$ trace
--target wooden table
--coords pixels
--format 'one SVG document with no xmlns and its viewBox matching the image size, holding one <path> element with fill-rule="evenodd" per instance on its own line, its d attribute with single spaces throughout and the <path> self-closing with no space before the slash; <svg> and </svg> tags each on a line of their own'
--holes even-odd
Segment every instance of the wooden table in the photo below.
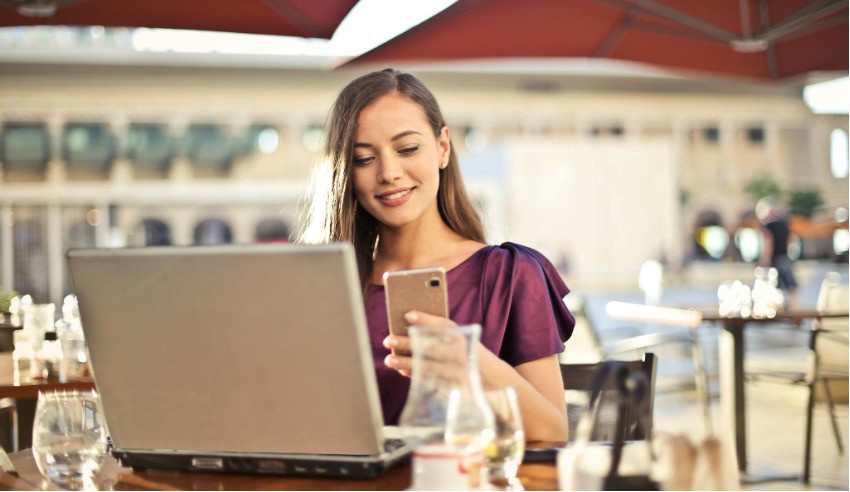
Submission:
<svg viewBox="0 0 850 492">
<path fill-rule="evenodd" d="M 135 472 L 131 469 L 122 467 L 110 455 L 95 480 L 100 490 L 142 490 L 405 490 L 411 486 L 411 472 L 409 463 L 397 466 L 378 478 L 365 480 L 357 480 L 336 478 L 286 477 L 277 476 L 175 472 L 150 470 L 143 472 Z M 39 473 L 30 449 L 9 456 L 19 472 L 18 478 L 6 473 L 0 473 L 0 490 L 17 490 L 60 489 L 53 484 L 43 484 L 43 478 Z M 519 473 L 519 477 L 525 490 L 558 490 L 557 471 L 555 463 L 522 464 Z"/>
<path fill-rule="evenodd" d="M 31 443 L 31 435 L 36 399 L 40 391 L 73 390 L 88 390 L 96 388 L 92 378 L 75 378 L 64 383 L 57 381 L 42 380 L 16 381 L 14 375 L 14 363 L 11 353 L 3 352 L 0 355 L 0 398 L 12 398 L 16 399 L 18 423 L 17 427 L 18 443 L 19 447 L 29 447 Z"/>
<path fill-rule="evenodd" d="M 824 313 L 813 310 L 791 310 L 780 312 L 773 318 L 733 317 L 729 318 L 720 315 L 717 309 L 701 310 L 703 321 L 718 323 L 723 329 L 719 336 L 718 345 L 721 405 L 724 421 L 729 423 L 725 427 L 730 432 L 735 443 L 739 469 L 743 472 L 747 471 L 745 400 L 744 385 L 744 358 L 745 354 L 744 335 L 744 328 L 751 324 L 784 323 L 799 325 L 808 320 L 819 320 L 823 318 L 833 318 L 848 317 L 848 311 Z M 749 481 L 761 481 L 755 478 Z"/>
<path fill-rule="evenodd" d="M 63 390 L 87 390 L 95 388 L 93 379 L 89 377 L 79 378 L 74 378 L 64 383 L 54 380 L 46 380 L 42 379 L 34 380 L 16 381 L 14 375 L 14 363 L 11 353 L 5 352 L 0 353 L 0 398 L 35 399 L 40 391 Z"/>
</svg>

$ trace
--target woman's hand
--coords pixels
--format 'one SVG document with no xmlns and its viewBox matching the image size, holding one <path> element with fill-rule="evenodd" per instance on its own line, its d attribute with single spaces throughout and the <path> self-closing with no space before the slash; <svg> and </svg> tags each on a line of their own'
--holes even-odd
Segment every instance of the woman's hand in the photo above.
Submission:
<svg viewBox="0 0 850 492">
<path fill-rule="evenodd" d="M 411 345 L 409 336 L 391 334 L 382 341 L 385 347 L 395 352 L 387 356 L 384 361 L 385 365 L 396 370 L 404 376 L 410 377 L 412 369 Z M 446 327 L 457 327 L 456 323 L 450 319 L 417 311 L 405 312 L 405 321 L 410 325 L 445 328 Z"/>
<path fill-rule="evenodd" d="M 557 355 L 548 356 L 512 367 L 487 349 L 479 341 L 476 347 L 479 372 L 484 389 L 512 386 L 517 393 L 527 440 L 565 442 L 569 436 L 561 376 Z M 425 351 L 420 359 L 430 373 L 449 379 L 457 378 L 459 367 L 466 363 L 467 347 L 460 343 L 447 345 L 444 339 L 433 352 L 428 352 L 427 344 L 423 346 Z M 384 346 L 397 352 L 385 357 L 385 364 L 407 377 L 411 377 L 412 363 L 410 337 L 390 334 L 384 341 Z M 405 320 L 411 325 L 441 328 L 458 326 L 453 320 L 416 311 L 405 313 Z M 451 350 L 452 346 L 459 350 Z"/>
</svg>

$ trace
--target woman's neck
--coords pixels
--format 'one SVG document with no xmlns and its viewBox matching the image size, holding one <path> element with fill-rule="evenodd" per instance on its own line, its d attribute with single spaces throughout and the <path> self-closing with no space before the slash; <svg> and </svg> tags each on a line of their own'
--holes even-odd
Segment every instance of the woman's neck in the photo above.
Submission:
<svg viewBox="0 0 850 492">
<path fill-rule="evenodd" d="M 375 263 L 375 273 L 379 275 L 388 270 L 400 270 L 439 266 L 450 268 L 457 248 L 467 241 L 447 226 L 439 215 L 428 220 L 418 221 L 399 228 L 392 228 L 379 226 L 379 238 Z"/>
</svg>

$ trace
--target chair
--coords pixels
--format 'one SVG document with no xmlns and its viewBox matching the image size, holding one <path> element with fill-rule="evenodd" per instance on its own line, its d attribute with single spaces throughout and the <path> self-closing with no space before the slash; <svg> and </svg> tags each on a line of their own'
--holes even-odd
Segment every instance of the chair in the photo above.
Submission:
<svg viewBox="0 0 850 492">
<path fill-rule="evenodd" d="M 570 439 L 574 439 L 579 421 L 587 409 L 586 401 L 589 400 L 590 386 L 593 378 L 602 363 L 565 364 L 560 365 L 565 391 L 581 393 L 584 397 L 585 404 L 567 403 Z M 657 359 L 653 353 L 644 353 L 642 360 L 626 361 L 630 371 L 636 372 L 640 371 L 644 373 L 649 384 L 648 407 L 649 421 L 646 429 L 639 420 L 638 411 L 628 410 L 625 440 L 639 440 L 651 435 L 656 373 L 657 369 Z M 599 415 L 590 440 L 597 441 L 613 441 L 615 437 L 615 430 L 617 415 L 617 399 L 605 396 L 617 392 L 614 381 L 609 380 L 609 384 L 604 388 L 599 399 Z"/>
<path fill-rule="evenodd" d="M 606 307 L 606 314 L 613 319 L 685 327 L 683 331 L 633 335 L 608 344 L 602 343 L 582 303 L 574 300 L 570 308 L 577 316 L 577 325 L 573 337 L 592 347 L 584 352 L 594 352 L 594 362 L 629 352 L 644 352 L 648 349 L 668 344 L 683 344 L 690 347 L 694 369 L 694 381 L 703 417 L 704 427 L 707 435 L 713 434 L 710 412 L 708 389 L 708 378 L 697 328 L 701 325 L 702 320 L 699 312 L 691 310 L 666 308 L 618 302 L 609 302 Z M 629 327 L 619 327 L 622 330 Z"/>
<path fill-rule="evenodd" d="M 19 448 L 17 401 L 13 398 L 0 398 L 0 415 L 3 415 L 2 420 L 2 429 L 0 429 L 0 446 L 4 447 L 8 446 L 11 451 L 16 452 Z"/>
<path fill-rule="evenodd" d="M 837 447 L 840 453 L 844 453 L 841 432 L 838 426 L 834 403 L 830 389 L 830 381 L 848 379 L 848 346 L 850 342 L 847 319 L 823 319 L 813 323 L 809 341 L 809 364 L 805 382 L 809 390 L 806 419 L 803 483 L 808 484 L 810 480 L 813 415 L 817 385 L 821 382 L 824 398 L 827 403 Z M 841 284 L 839 275 L 832 271 L 822 283 L 817 303 L 818 312 L 843 311 L 848 310 L 848 297 L 850 290 L 847 284 Z"/>
</svg>

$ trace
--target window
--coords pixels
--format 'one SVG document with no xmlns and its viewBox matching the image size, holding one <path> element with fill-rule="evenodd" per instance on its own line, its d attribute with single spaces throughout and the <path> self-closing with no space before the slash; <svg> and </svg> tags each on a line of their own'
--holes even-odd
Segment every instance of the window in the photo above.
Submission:
<svg viewBox="0 0 850 492">
<path fill-rule="evenodd" d="M 13 210 L 13 252 L 14 276 L 12 288 L 22 295 L 30 294 L 36 303 L 48 303 L 49 289 L 47 249 L 46 212 L 45 207 L 18 207 Z"/>
<path fill-rule="evenodd" d="M 833 177 L 838 178 L 848 178 L 848 135 L 846 131 L 842 129 L 834 129 L 831 134 L 830 140 L 831 150 L 831 155 L 830 164 Z"/>
<path fill-rule="evenodd" d="M 260 152 L 264 154 L 270 154 L 276 151 L 280 145 L 280 135 L 276 127 L 270 125 L 260 124 L 254 124 L 249 129 L 245 141 L 245 147 L 242 153 L 249 155 L 255 152 Z"/>
<path fill-rule="evenodd" d="M 229 170 L 236 153 L 238 146 L 236 140 L 219 126 L 210 124 L 192 124 L 185 135 L 185 153 L 192 162 L 195 169 L 210 175 L 223 175 Z"/>
<path fill-rule="evenodd" d="M 5 123 L 0 138 L 0 159 L 3 163 L 6 171 L 12 173 L 16 171 L 21 171 L 41 174 L 43 178 L 50 156 L 49 139 L 44 124 L 40 123 Z"/>
<path fill-rule="evenodd" d="M 230 227 L 224 220 L 217 218 L 210 218 L 204 220 L 197 224 L 194 231 L 194 245 L 209 245 L 226 244 L 232 242 L 232 232 Z"/>
<path fill-rule="evenodd" d="M 748 262 L 754 262 L 759 259 L 763 246 L 763 234 L 758 230 L 747 227 L 742 227 L 735 232 L 734 241 L 737 248 L 743 261 Z"/>
<path fill-rule="evenodd" d="M 174 155 L 173 140 L 163 125 L 153 124 L 130 124 L 127 130 L 125 152 L 128 159 L 132 162 L 137 174 L 141 172 L 142 176 L 153 173 L 163 178 Z"/>
<path fill-rule="evenodd" d="M 131 246 L 166 246 L 171 245 L 171 235 L 169 226 L 163 221 L 156 219 L 144 219 L 134 228 L 129 241 Z"/>
<path fill-rule="evenodd" d="M 323 140 L 325 138 L 323 125 L 314 122 L 307 127 L 302 135 L 302 144 L 306 150 L 313 153 L 318 153 L 321 149 Z"/>
<path fill-rule="evenodd" d="M 83 123 L 68 123 L 65 127 L 63 138 L 63 155 L 68 165 L 68 169 L 71 174 L 77 173 L 96 174 L 100 177 L 106 177 L 111 162 L 115 157 L 115 139 L 106 126 L 101 124 Z"/>
<path fill-rule="evenodd" d="M 284 243 L 289 241 L 290 229 L 288 225 L 280 219 L 272 218 L 268 218 L 259 222 L 256 228 L 255 238 L 257 243 L 267 243 L 280 242 Z"/>
<path fill-rule="evenodd" d="M 63 249 L 80 248 L 91 248 L 96 247 L 96 232 L 95 227 L 99 224 L 102 219 L 102 214 L 98 209 L 91 207 L 65 207 L 62 212 L 63 218 L 63 228 L 65 231 L 65 235 L 63 239 Z M 73 293 L 69 271 L 65 270 L 64 295 Z"/>
</svg>

